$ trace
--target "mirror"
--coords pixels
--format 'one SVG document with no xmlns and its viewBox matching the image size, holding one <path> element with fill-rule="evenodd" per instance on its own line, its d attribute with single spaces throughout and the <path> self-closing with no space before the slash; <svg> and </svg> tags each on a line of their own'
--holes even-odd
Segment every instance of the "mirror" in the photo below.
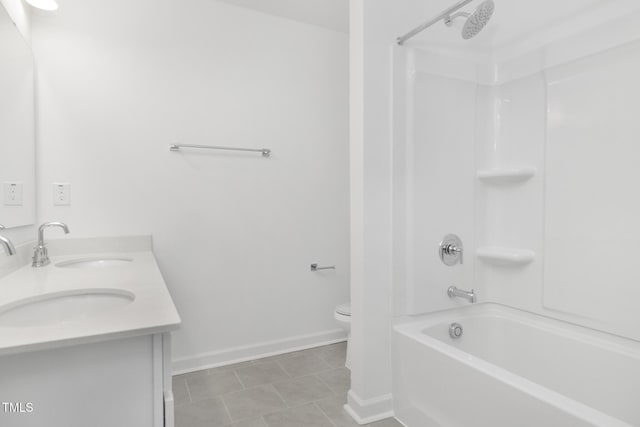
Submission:
<svg viewBox="0 0 640 427">
<path fill-rule="evenodd" d="M 34 61 L 30 47 L 4 8 L 0 4 L 0 224 L 7 228 L 29 225 L 35 223 L 35 150 Z"/>
</svg>

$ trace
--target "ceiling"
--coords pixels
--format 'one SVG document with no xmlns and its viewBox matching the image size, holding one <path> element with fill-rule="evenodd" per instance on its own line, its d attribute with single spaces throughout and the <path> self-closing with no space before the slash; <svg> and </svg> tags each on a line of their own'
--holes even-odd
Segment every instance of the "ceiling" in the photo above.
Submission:
<svg viewBox="0 0 640 427">
<path fill-rule="evenodd" d="M 349 0 L 218 0 L 226 3 L 252 9 L 281 17 L 327 28 L 338 31 L 347 33 L 349 30 Z"/>
</svg>

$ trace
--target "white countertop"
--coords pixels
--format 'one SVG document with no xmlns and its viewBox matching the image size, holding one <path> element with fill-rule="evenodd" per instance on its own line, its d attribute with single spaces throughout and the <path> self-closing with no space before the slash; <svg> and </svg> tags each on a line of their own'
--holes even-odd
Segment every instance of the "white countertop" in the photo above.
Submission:
<svg viewBox="0 0 640 427">
<path fill-rule="evenodd" d="M 13 304 L 26 298 L 32 298 L 52 293 L 80 291 L 88 289 L 112 289 L 134 294 L 135 300 L 112 311 L 88 313 L 78 318 L 43 326 L 0 326 L 0 355 L 39 350 L 170 331 L 178 327 L 181 321 L 151 250 L 151 238 L 145 237 L 120 239 L 83 239 L 54 242 L 49 245 L 50 265 L 40 268 L 33 268 L 30 264 L 0 278 L 0 313 L 7 304 Z M 110 267 L 62 268 L 55 266 L 60 262 L 85 258 L 98 258 L 103 257 L 131 258 L 132 262 Z"/>
</svg>

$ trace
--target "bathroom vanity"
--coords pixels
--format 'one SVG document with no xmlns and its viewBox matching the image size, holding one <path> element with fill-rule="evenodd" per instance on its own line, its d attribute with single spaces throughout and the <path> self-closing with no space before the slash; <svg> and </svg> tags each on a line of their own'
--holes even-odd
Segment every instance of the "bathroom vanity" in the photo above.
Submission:
<svg viewBox="0 0 640 427">
<path fill-rule="evenodd" d="M 173 397 L 171 385 L 170 331 L 180 326 L 180 319 L 153 256 L 150 237 L 57 240 L 48 244 L 52 264 L 39 269 L 26 265 L 0 279 L 0 426 L 23 427 L 173 427 Z M 18 249 L 25 260 L 29 247 Z"/>
</svg>

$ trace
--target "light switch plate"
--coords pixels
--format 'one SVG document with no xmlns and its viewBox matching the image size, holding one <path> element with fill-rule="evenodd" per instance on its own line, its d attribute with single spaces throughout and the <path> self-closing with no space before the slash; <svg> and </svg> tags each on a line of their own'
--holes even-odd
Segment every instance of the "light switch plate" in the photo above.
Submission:
<svg viewBox="0 0 640 427">
<path fill-rule="evenodd" d="M 23 183 L 19 182 L 4 182 L 4 205 L 9 206 L 21 206 L 23 203 Z"/>
<path fill-rule="evenodd" d="M 70 183 L 53 183 L 53 202 L 54 206 L 68 206 L 71 204 L 70 199 Z"/>
</svg>

